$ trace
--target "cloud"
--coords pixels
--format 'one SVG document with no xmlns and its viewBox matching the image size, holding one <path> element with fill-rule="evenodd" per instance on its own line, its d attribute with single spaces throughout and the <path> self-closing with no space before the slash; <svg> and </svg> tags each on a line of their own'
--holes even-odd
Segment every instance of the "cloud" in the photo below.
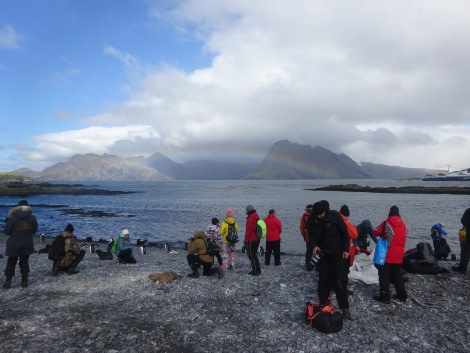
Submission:
<svg viewBox="0 0 470 353">
<path fill-rule="evenodd" d="M 0 48 L 13 49 L 20 49 L 21 47 L 19 43 L 23 38 L 23 36 L 17 33 L 16 32 L 12 26 L 8 25 L 4 25 L 4 26 L 0 28 Z"/>
<path fill-rule="evenodd" d="M 36 137 L 38 158 L 51 159 L 51 151 L 63 158 L 79 151 L 102 152 L 148 154 L 158 152 L 183 155 L 194 152 L 233 153 L 234 148 L 239 148 L 242 154 L 264 155 L 274 142 L 285 138 L 297 143 L 323 146 L 337 153 L 345 153 L 355 160 L 412 167 L 444 167 L 449 164 L 458 169 L 468 167 L 468 152 L 470 145 L 470 106 L 466 95 L 470 71 L 470 44 L 468 40 L 470 3 L 456 0 L 449 3 L 396 1 L 392 2 L 296 1 L 287 2 L 279 0 L 250 2 L 236 1 L 191 0 L 180 2 L 173 10 L 152 8 L 148 12 L 157 22 L 164 16 L 172 16 L 171 21 L 177 30 L 194 35 L 201 43 L 201 51 L 212 56 L 211 65 L 191 71 L 167 64 L 141 62 L 138 55 L 110 45 L 105 45 L 104 54 L 119 60 L 130 77 L 130 88 L 127 98 L 94 115 L 83 118 L 78 123 L 89 127 L 60 134 L 47 134 Z"/>
</svg>

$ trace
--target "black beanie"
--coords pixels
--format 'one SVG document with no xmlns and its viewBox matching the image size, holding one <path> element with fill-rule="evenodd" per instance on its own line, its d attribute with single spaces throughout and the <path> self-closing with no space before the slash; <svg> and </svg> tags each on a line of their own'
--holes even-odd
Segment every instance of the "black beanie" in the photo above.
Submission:
<svg viewBox="0 0 470 353">
<path fill-rule="evenodd" d="M 211 218 L 213 219 L 211 221 L 212 225 L 217 225 L 219 223 L 219 219 L 215 218 Z"/>
<path fill-rule="evenodd" d="M 320 215 L 326 211 L 326 209 L 325 204 L 321 201 L 314 203 L 313 208 L 312 210 L 314 215 Z"/>
<path fill-rule="evenodd" d="M 399 214 L 399 210 L 397 206 L 395 206 L 395 205 L 391 207 L 389 212 L 389 216 L 400 216 Z"/>
<path fill-rule="evenodd" d="M 340 213 L 346 217 L 349 217 L 350 213 L 349 209 L 347 205 L 343 205 L 340 210 Z"/>
<path fill-rule="evenodd" d="M 73 233 L 74 229 L 73 225 L 72 224 L 68 224 L 65 229 L 65 231 L 67 231 Z"/>
</svg>

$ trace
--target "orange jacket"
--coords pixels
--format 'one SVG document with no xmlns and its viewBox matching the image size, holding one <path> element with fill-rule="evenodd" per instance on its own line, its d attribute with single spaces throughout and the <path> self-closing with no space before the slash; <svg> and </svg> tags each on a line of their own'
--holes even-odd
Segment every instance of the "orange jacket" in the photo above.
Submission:
<svg viewBox="0 0 470 353">
<path fill-rule="evenodd" d="M 355 226 L 349 222 L 347 217 L 342 214 L 340 214 L 347 228 L 347 230 L 350 240 L 355 239 L 358 237 L 358 232 Z"/>
<path fill-rule="evenodd" d="M 311 213 L 310 211 L 306 211 L 301 218 L 299 228 L 305 242 L 309 242 L 309 239 L 307 225 L 308 218 L 310 217 Z"/>
</svg>

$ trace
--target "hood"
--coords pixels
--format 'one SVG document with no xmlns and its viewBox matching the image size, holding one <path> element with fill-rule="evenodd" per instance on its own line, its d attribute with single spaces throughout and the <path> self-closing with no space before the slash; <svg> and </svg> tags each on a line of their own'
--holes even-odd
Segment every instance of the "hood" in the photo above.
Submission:
<svg viewBox="0 0 470 353">
<path fill-rule="evenodd" d="M 10 210 L 8 215 L 11 216 L 15 216 L 21 218 L 25 218 L 29 217 L 32 213 L 32 209 L 30 206 L 26 205 L 20 205 L 22 206 L 17 206 L 13 208 Z"/>
<path fill-rule="evenodd" d="M 235 223 L 235 219 L 232 217 L 227 217 L 225 220 L 225 222 L 229 224 L 233 224 Z"/>
<path fill-rule="evenodd" d="M 205 238 L 205 234 L 204 231 L 200 230 L 196 232 L 195 231 L 194 238 L 197 239 L 203 239 Z"/>
</svg>

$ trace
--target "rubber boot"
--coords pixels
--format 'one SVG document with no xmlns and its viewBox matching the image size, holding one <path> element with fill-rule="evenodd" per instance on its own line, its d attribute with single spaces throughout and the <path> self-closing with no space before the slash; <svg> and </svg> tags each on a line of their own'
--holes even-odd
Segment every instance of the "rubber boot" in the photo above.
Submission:
<svg viewBox="0 0 470 353">
<path fill-rule="evenodd" d="M 24 274 L 22 275 L 21 286 L 23 288 L 27 288 L 28 286 L 28 274 Z"/>
<path fill-rule="evenodd" d="M 11 286 L 12 277 L 6 277 L 5 283 L 4 283 L 3 287 L 4 289 L 8 289 L 12 287 Z"/>
<path fill-rule="evenodd" d="M 193 271 L 191 274 L 188 274 L 188 277 L 193 278 L 199 278 L 199 274 L 198 267 L 193 265 L 192 267 L 191 265 L 191 267 Z"/>
<path fill-rule="evenodd" d="M 353 319 L 351 315 L 350 310 L 349 308 L 344 308 L 342 309 L 343 315 L 343 317 L 348 320 L 353 321 Z"/>
<path fill-rule="evenodd" d="M 57 266 L 57 264 L 54 260 L 53 265 L 51 273 L 52 276 L 58 276 L 59 274 L 59 270 Z"/>
</svg>

